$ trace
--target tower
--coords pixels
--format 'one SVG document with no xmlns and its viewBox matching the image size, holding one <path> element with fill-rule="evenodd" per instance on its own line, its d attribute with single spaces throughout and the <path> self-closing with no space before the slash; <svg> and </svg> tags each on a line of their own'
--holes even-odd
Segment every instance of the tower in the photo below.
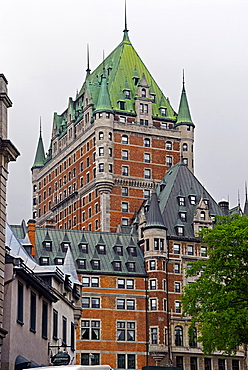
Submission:
<svg viewBox="0 0 248 370">
<path fill-rule="evenodd" d="M 182 159 L 189 164 L 189 168 L 193 171 L 193 131 L 194 125 L 190 117 L 184 83 L 179 110 L 177 114 L 135 50 L 130 40 L 125 19 L 124 35 L 121 42 L 102 62 L 92 73 L 89 66 L 89 52 L 87 56 L 86 78 L 75 99 L 69 97 L 68 108 L 61 114 L 54 113 L 52 136 L 47 156 L 45 156 L 41 136 L 32 170 L 33 192 L 33 217 L 39 226 L 44 226 L 53 221 L 57 228 L 105 231 L 116 231 L 118 226 L 128 226 L 144 200 L 149 198 L 154 188 L 161 180 L 168 169 Z"/>
</svg>

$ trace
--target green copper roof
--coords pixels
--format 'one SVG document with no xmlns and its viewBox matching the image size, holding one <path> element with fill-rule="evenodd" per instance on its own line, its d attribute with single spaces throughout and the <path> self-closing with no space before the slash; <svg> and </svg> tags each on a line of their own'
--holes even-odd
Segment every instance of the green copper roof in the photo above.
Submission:
<svg viewBox="0 0 248 370">
<path fill-rule="evenodd" d="M 109 94 L 107 83 L 107 80 L 105 74 L 105 70 L 102 77 L 102 78 L 98 99 L 94 113 L 105 111 L 106 112 L 112 112 L 112 109 Z"/>
<path fill-rule="evenodd" d="M 36 152 L 36 154 L 33 166 L 32 167 L 32 168 L 39 167 L 43 167 L 45 158 L 45 154 L 43 142 L 41 132 L 40 130 L 40 135 Z"/>
<path fill-rule="evenodd" d="M 118 102 L 120 98 L 120 89 L 127 86 L 131 94 L 131 99 L 125 99 L 126 103 L 125 111 L 135 113 L 135 96 L 137 92 L 137 84 L 135 84 L 135 80 L 145 78 L 149 87 L 152 87 L 153 94 L 156 94 L 156 103 L 152 103 L 152 112 L 153 116 L 161 117 L 159 104 L 162 100 L 166 109 L 166 118 L 176 121 L 176 115 L 168 100 L 165 97 L 150 73 L 130 42 L 127 31 L 125 29 L 123 40 L 110 54 L 90 75 L 86 76 L 86 80 L 77 96 L 78 99 L 83 93 L 86 88 L 92 96 L 95 107 L 99 108 L 98 99 L 101 89 L 101 77 L 105 66 L 107 73 L 107 81 L 111 108 L 118 111 L 119 109 Z"/>
<path fill-rule="evenodd" d="M 189 107 L 188 103 L 185 89 L 184 82 L 183 83 L 183 88 L 182 90 L 180 102 L 176 126 L 181 125 L 189 125 L 194 126 L 194 124 L 191 118 Z"/>
</svg>

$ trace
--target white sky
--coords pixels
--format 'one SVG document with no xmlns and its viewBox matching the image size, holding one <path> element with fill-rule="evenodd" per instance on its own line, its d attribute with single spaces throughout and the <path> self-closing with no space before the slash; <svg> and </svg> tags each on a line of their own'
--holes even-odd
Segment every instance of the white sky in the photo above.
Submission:
<svg viewBox="0 0 248 370">
<path fill-rule="evenodd" d="M 128 29 L 131 42 L 166 96 L 170 98 L 173 108 L 177 111 L 181 92 L 182 70 L 185 69 L 186 89 L 192 117 L 195 124 L 195 174 L 202 183 L 217 201 L 229 197 L 231 206 L 237 205 L 237 195 L 239 189 L 242 207 L 244 200 L 244 182 L 248 180 L 247 151 L 248 124 L 247 120 L 248 54 L 247 40 L 248 30 L 248 0 L 127 0 Z M 9 96 L 13 103 L 13 107 L 9 109 L 9 138 L 22 154 L 17 161 L 9 164 L 8 198 L 7 218 L 10 223 L 18 223 L 23 219 L 27 220 L 32 217 L 31 206 L 31 168 L 34 159 L 39 133 L 39 117 L 42 116 L 42 126 L 45 151 L 49 147 L 52 124 L 53 112 L 61 113 L 66 109 L 69 96 L 75 97 L 76 90 L 80 88 L 85 78 L 86 62 L 86 44 L 90 43 L 90 66 L 93 71 L 102 60 L 103 49 L 106 56 L 122 41 L 124 24 L 124 0 L 0 0 L 0 73 L 4 73 L 9 83 Z"/>
</svg>

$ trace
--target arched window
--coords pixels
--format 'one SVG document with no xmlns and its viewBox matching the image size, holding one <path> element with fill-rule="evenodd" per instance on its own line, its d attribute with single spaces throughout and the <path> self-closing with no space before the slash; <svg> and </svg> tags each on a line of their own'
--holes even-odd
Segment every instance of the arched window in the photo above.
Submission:
<svg viewBox="0 0 248 370">
<path fill-rule="evenodd" d="M 128 136 L 126 135 L 122 135 L 122 144 L 128 144 Z"/>
<path fill-rule="evenodd" d="M 201 220 L 205 220 L 205 213 L 206 212 L 202 211 L 200 213 L 200 218 Z"/>
<path fill-rule="evenodd" d="M 172 143 L 169 141 L 167 141 L 166 144 L 166 150 L 172 150 Z"/>
<path fill-rule="evenodd" d="M 188 144 L 186 143 L 184 143 L 182 147 L 183 151 L 188 151 Z"/>
<path fill-rule="evenodd" d="M 99 132 L 99 140 L 103 140 L 104 138 L 104 133 L 103 132 Z"/>
<path fill-rule="evenodd" d="M 144 89 L 142 89 L 141 94 L 142 97 L 146 97 L 146 90 Z"/>
<path fill-rule="evenodd" d="M 195 327 L 193 329 L 189 331 L 189 346 L 195 348 L 193 347 L 197 347 L 197 331 Z"/>
<path fill-rule="evenodd" d="M 181 326 L 176 326 L 175 329 L 175 346 L 183 346 L 183 330 Z"/>
</svg>

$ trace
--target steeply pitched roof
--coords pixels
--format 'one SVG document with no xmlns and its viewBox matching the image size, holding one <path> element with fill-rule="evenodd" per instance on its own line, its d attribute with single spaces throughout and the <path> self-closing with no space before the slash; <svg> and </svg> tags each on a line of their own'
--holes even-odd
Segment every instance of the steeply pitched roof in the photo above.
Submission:
<svg viewBox="0 0 248 370">
<path fill-rule="evenodd" d="M 187 98 L 184 81 L 183 80 L 183 85 L 180 102 L 178 114 L 177 119 L 176 126 L 183 125 L 188 125 L 195 126 L 191 118 L 191 116 Z"/>
<path fill-rule="evenodd" d="M 159 202 L 159 205 L 163 220 L 167 228 L 167 235 L 171 237 L 176 237 L 177 235 L 175 228 L 180 220 L 180 225 L 184 225 L 184 238 L 194 238 L 193 221 L 195 214 L 197 205 L 202 198 L 207 201 L 208 205 L 209 213 L 211 216 L 222 215 L 223 213 L 219 206 L 198 180 L 184 164 L 179 163 L 170 168 L 159 185 L 156 190 Z M 194 194 L 196 197 L 196 205 L 191 204 L 190 199 L 190 195 L 192 195 L 192 189 L 194 189 Z M 185 206 L 180 206 L 178 200 L 179 196 L 185 198 Z M 186 221 L 182 221 L 179 216 L 181 211 L 186 212 Z"/>
<path fill-rule="evenodd" d="M 165 228 L 164 220 L 163 219 L 160 210 L 157 194 L 156 192 L 153 192 L 151 198 L 149 207 L 149 211 L 147 212 L 146 221 L 146 227 L 156 227 Z"/>
<path fill-rule="evenodd" d="M 33 169 L 39 167 L 43 167 L 45 159 L 45 154 L 43 142 L 42 138 L 41 129 L 40 132 L 40 136 L 38 142 L 35 158 L 32 168 Z"/>
</svg>

